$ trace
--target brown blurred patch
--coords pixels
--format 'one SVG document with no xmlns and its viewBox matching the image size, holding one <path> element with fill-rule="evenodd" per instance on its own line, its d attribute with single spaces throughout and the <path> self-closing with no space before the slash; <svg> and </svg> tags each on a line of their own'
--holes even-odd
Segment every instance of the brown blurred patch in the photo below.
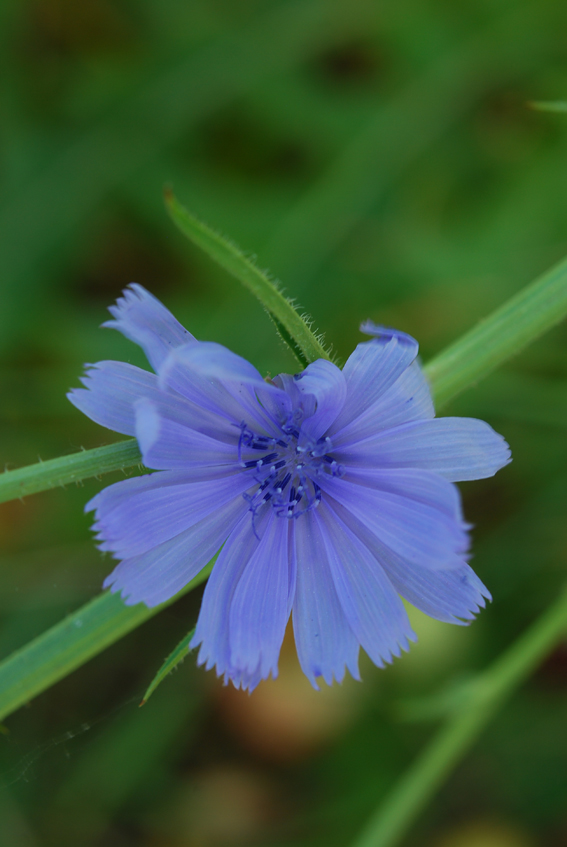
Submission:
<svg viewBox="0 0 567 847">
<path fill-rule="evenodd" d="M 367 84 L 374 81 L 386 73 L 389 65 L 387 54 L 383 48 L 379 48 L 374 44 L 361 39 L 356 39 L 331 48 L 320 55 L 314 65 L 316 72 L 328 82 L 348 86 Z"/>
<path fill-rule="evenodd" d="M 18 550 L 21 544 L 22 534 L 25 534 L 29 527 L 45 509 L 45 502 L 37 498 L 27 496 L 24 501 L 14 500 L 0 504 L 0 543 L 3 553 Z"/>
<path fill-rule="evenodd" d="M 487 94 L 481 103 L 475 119 L 475 134 L 477 142 L 484 153 L 500 162 L 512 162 L 521 161 L 530 156 L 546 131 L 545 123 L 536 112 L 528 107 L 527 103 L 530 99 L 530 89 L 526 84 L 526 88 L 511 88 L 507 87 L 493 90 Z"/>
<path fill-rule="evenodd" d="M 292 178 L 304 176 L 312 170 L 311 156 L 307 147 L 300 138 L 281 136 L 277 134 L 256 115 L 239 104 L 220 111 L 212 118 L 205 122 L 200 132 L 198 151 L 208 166 L 214 169 L 260 181 L 267 179 Z M 189 148 L 192 159 L 194 154 L 190 145 Z M 183 143 L 179 148 L 187 146 Z"/>
<path fill-rule="evenodd" d="M 147 843 L 153 847 L 217 847 L 244 844 L 255 838 L 281 815 L 281 805 L 277 787 L 267 775 L 239 765 L 223 764 L 202 771 L 181 785 L 174 798 L 160 814 L 160 819 L 152 824 L 153 835 Z"/>
<path fill-rule="evenodd" d="M 513 823 L 485 820 L 475 820 L 458 826 L 432 842 L 435 847 L 535 847 L 535 843 L 530 834 Z"/>
<path fill-rule="evenodd" d="M 538 684 L 542 684 L 548 687 L 559 690 L 567 688 L 567 641 L 565 641 L 557 646 L 538 669 L 535 679 Z"/>
<path fill-rule="evenodd" d="M 304 758 L 341 732 L 355 718 L 364 693 L 363 687 L 349 677 L 339 684 L 329 687 L 320 679 L 321 691 L 314 690 L 301 670 L 296 654 L 292 631 L 288 628 L 280 658 L 278 679 L 263 681 L 252 694 L 237 690 L 231 685 L 225 687 L 219 684 L 216 697 L 221 720 L 242 746 L 263 759 L 279 762 L 291 762 Z"/>
<path fill-rule="evenodd" d="M 29 46 L 35 53 L 58 53 L 63 54 L 91 52 L 119 48 L 129 43 L 131 32 L 131 23 L 117 4 L 101 0 L 83 0 L 79 3 L 68 0 L 35 0 L 29 4 Z"/>
<path fill-rule="evenodd" d="M 134 3 L 127 9 L 107 0 L 34 0 L 25 4 L 27 21 L 21 32 L 21 39 L 10 47 L 18 62 L 22 64 L 25 96 L 34 113 L 51 121 L 60 117 L 61 99 L 76 82 L 78 68 L 80 76 L 85 63 L 102 58 L 122 59 L 137 53 L 141 42 L 142 28 Z"/>
<path fill-rule="evenodd" d="M 183 279 L 185 289 L 194 290 L 198 285 L 197 275 L 187 274 L 187 270 L 176 258 L 156 234 L 128 216 L 115 216 L 104 225 L 93 245 L 84 267 L 73 280 L 73 287 L 82 299 L 102 301 L 106 306 L 129 282 L 139 282 L 159 297 L 171 293 Z"/>
</svg>

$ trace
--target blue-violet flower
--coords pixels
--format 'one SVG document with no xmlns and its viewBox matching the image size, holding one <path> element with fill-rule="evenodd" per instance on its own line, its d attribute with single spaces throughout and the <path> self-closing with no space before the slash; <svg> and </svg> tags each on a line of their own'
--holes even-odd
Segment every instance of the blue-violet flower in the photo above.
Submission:
<svg viewBox="0 0 567 847">
<path fill-rule="evenodd" d="M 318 679 L 342 681 L 346 668 L 357 679 L 360 646 L 378 667 L 385 665 L 415 638 L 400 596 L 435 619 L 460 625 L 472 620 L 490 594 L 466 562 L 469 538 L 455 481 L 489 477 L 511 460 L 508 444 L 483 421 L 466 418 L 435 418 L 429 388 L 416 360 L 419 344 L 407 334 L 367 324 L 361 329 L 373 338 L 357 346 L 342 370 L 325 359 L 313 362 L 302 373 L 265 380 L 252 364 L 217 343 L 197 341 L 160 302 L 140 286 L 133 283 L 110 309 L 113 319 L 105 323 L 142 347 L 155 374 L 122 362 L 104 361 L 89 366 L 81 387 L 68 393 L 72 403 L 96 422 L 112 430 L 137 437 L 145 466 L 158 472 L 118 482 L 101 491 L 85 508 L 96 511 L 95 529 L 101 550 L 108 551 L 120 562 L 103 584 L 132 604 L 154 606 L 177 594 L 221 549 L 206 586 L 192 646 L 200 646 L 198 661 L 241 688 L 252 690 L 264 678 L 277 675 L 279 651 L 290 614 L 301 668 L 316 688 Z"/>
</svg>

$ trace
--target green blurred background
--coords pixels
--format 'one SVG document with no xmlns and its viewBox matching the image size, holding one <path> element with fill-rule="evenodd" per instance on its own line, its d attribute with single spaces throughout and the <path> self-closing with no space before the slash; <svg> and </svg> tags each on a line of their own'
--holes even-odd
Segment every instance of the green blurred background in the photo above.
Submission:
<svg viewBox="0 0 567 847">
<path fill-rule="evenodd" d="M 115 358 L 145 365 L 141 352 L 117 333 L 98 329 L 108 306 L 130 280 L 145 284 L 199 338 L 221 341 L 270 374 L 295 367 L 263 312 L 246 292 L 179 236 L 164 212 L 161 193 L 167 182 L 189 208 L 259 258 L 315 320 L 342 360 L 359 340 L 358 325 L 366 317 L 407 330 L 419 339 L 425 361 L 567 252 L 567 116 L 533 112 L 526 101 L 567 97 L 567 6 L 559 0 L 381 0 L 3 0 L 0 4 L 0 460 L 7 469 L 109 442 L 116 437 L 83 417 L 64 399 L 86 362 Z M 140 711 L 138 701 L 164 657 L 196 621 L 199 592 L 184 599 L 12 716 L 0 733 L 0 844 L 4 847 L 229 847 L 233 845 L 345 845 L 435 730 L 434 721 L 409 721 L 402 705 L 486 667 L 547 606 L 565 581 L 567 542 L 567 331 L 562 325 L 445 411 L 484 417 L 509 439 L 515 459 L 496 479 L 463 485 L 466 515 L 476 525 L 473 563 L 495 600 L 471 628 L 456 628 L 413 615 L 420 642 L 385 672 L 362 662 L 364 684 L 348 681 L 316 695 L 298 671 L 291 639 L 284 644 L 280 678 L 247 695 L 222 686 L 189 658 Z M 567 645 L 559 648 L 504 708 L 403 842 L 410 847 L 561 847 L 567 844 Z M 111 475 L 0 507 L 0 652 L 4 656 L 95 595 L 112 564 L 94 549 L 82 506 L 101 486 L 121 477 Z"/>
</svg>

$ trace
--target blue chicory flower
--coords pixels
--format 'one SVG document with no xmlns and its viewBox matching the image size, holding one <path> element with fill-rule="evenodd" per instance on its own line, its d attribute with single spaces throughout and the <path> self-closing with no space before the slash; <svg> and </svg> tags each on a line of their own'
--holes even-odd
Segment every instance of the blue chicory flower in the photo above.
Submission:
<svg viewBox="0 0 567 847">
<path fill-rule="evenodd" d="M 101 550 L 108 551 L 120 562 L 103 584 L 132 604 L 154 606 L 177 594 L 221 549 L 207 584 L 192 646 L 200 646 L 198 661 L 241 688 L 252 690 L 264 678 L 277 675 L 279 651 L 291 615 L 300 665 L 310 682 L 342 680 L 346 669 L 357 679 L 359 647 L 380 667 L 416 639 L 399 595 L 433 618 L 456 624 L 468 623 L 491 595 L 466 562 L 469 538 L 455 481 L 489 477 L 511 460 L 508 444 L 483 421 L 466 418 L 436 418 L 428 385 L 416 360 L 419 344 L 407 334 L 365 323 L 362 330 L 374 338 L 358 345 L 343 368 L 320 359 L 295 376 L 283 374 L 266 381 L 252 364 L 217 343 L 197 341 L 158 300 L 134 283 L 110 310 L 114 319 L 105 323 L 142 347 L 155 374 L 122 362 L 105 361 L 89 366 L 81 388 L 69 392 L 70 402 L 99 424 L 138 439 L 145 466 L 158 472 L 118 482 L 101 491 L 85 508 L 97 512 L 94 526 Z"/>
</svg>

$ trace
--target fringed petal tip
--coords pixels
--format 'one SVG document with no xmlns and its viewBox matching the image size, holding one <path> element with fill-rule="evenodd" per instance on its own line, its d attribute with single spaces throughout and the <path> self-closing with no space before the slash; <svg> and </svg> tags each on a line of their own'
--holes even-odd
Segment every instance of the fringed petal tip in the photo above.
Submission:
<svg viewBox="0 0 567 847">
<path fill-rule="evenodd" d="M 129 606 L 136 605 L 141 600 L 135 599 L 130 599 L 130 595 L 124 587 L 119 582 L 114 570 L 104 581 L 102 585 L 103 589 L 109 590 L 111 594 L 118 594 L 125 606 Z"/>
<path fill-rule="evenodd" d="M 278 676 L 278 668 L 277 663 L 266 668 L 260 660 L 256 669 L 237 667 L 226 661 L 226 656 L 213 645 L 207 647 L 201 636 L 197 630 L 189 644 L 189 650 L 199 649 L 196 664 L 208 671 L 215 669 L 217 678 L 223 680 L 224 687 L 231 683 L 238 690 L 248 691 L 250 695 L 262 681 L 271 678 L 275 680 Z"/>
<path fill-rule="evenodd" d="M 341 672 L 324 673 L 319 669 L 315 669 L 314 674 L 310 675 L 304 670 L 304 672 L 315 689 L 320 691 L 320 686 L 316 684 L 316 680 L 323 681 L 330 687 L 334 684 L 342 685 L 348 674 L 355 682 L 362 682 L 362 678 L 358 664 L 358 655 L 355 662 L 346 663 Z M 403 652 L 409 652 L 410 648 L 410 642 L 418 642 L 418 636 L 409 627 L 397 643 L 390 650 L 386 651 L 380 656 L 375 654 L 369 657 L 373 665 L 382 670 L 388 666 L 393 664 L 396 658 L 401 658 Z"/>
<path fill-rule="evenodd" d="M 378 667 L 382 669 L 389 665 L 393 664 L 395 659 L 400 659 L 402 654 L 410 651 L 410 642 L 415 644 L 418 640 L 418 636 L 408 624 L 404 632 L 399 636 L 398 640 L 390 649 L 390 650 L 379 657 L 371 657 L 374 664 Z"/>
<path fill-rule="evenodd" d="M 166 315 L 173 317 L 167 308 L 157 298 L 138 283 L 132 282 L 122 291 L 122 296 L 117 297 L 116 304 L 107 308 L 115 320 L 106 321 L 100 326 L 110 328 L 117 328 L 115 322 L 138 317 L 144 311 L 146 316 L 162 317 Z M 177 325 L 177 320 L 173 319 Z"/>
<path fill-rule="evenodd" d="M 335 684 L 342 685 L 348 674 L 355 682 L 363 682 L 357 662 L 346 664 L 340 670 L 336 668 L 331 671 L 316 667 L 307 669 L 303 667 L 303 672 L 315 690 L 320 691 L 322 686 L 317 683 L 324 683 L 330 687 Z M 416 643 L 419 638 L 413 630 L 408 630 L 399 642 L 385 655 L 380 657 L 374 656 L 371 660 L 376 667 L 383 669 L 392 664 L 396 658 L 401 658 L 403 652 L 410 652 L 410 642 Z"/>
<path fill-rule="evenodd" d="M 228 685 L 230 681 L 237 690 L 247 691 L 249 695 L 255 690 L 261 681 L 268 679 L 271 674 L 272 679 L 276 679 L 278 675 L 277 669 L 270 674 L 263 675 L 259 669 L 253 673 L 244 670 L 231 669 L 224 673 L 223 680 L 224 685 Z"/>
<path fill-rule="evenodd" d="M 447 622 L 461 626 L 470 626 L 475 620 L 482 610 L 486 608 L 487 603 L 491 603 L 493 600 L 491 593 L 477 575 L 469 567 L 465 566 L 466 568 L 461 577 L 462 585 L 466 585 L 472 590 L 467 603 L 465 600 L 466 610 L 456 610 L 455 612 Z"/>
<path fill-rule="evenodd" d="M 141 603 L 150 609 L 160 605 L 168 599 L 155 599 L 138 596 L 133 588 L 131 589 L 120 582 L 120 578 L 115 569 L 103 582 L 103 589 L 108 589 L 111 594 L 118 594 L 125 606 L 133 606 Z"/>
<path fill-rule="evenodd" d="M 140 346 L 144 351 L 153 369 L 157 371 L 170 350 L 194 340 L 194 336 L 185 329 L 162 303 L 139 284 L 131 283 L 117 300 L 115 305 L 108 307 L 113 319 L 103 323 L 102 327 L 115 329 L 119 331 L 127 338 Z"/>
<path fill-rule="evenodd" d="M 410 335 L 394 328 L 376 324 L 369 319 L 361 323 L 360 330 L 363 334 L 373 336 L 380 340 L 386 342 L 392 339 L 395 339 L 402 345 L 416 350 L 416 356 L 419 346 L 417 341 Z"/>
<path fill-rule="evenodd" d="M 154 397 L 158 392 L 156 375 L 152 373 L 123 362 L 115 361 L 101 361 L 97 363 L 85 365 L 86 372 L 80 379 L 84 387 L 71 389 L 66 396 L 74 406 L 97 423 L 109 429 L 128 435 L 135 435 L 135 425 L 133 405 L 139 397 Z"/>
<path fill-rule="evenodd" d="M 238 690 L 246 691 L 250 694 L 255 690 L 261 681 L 269 678 L 276 679 L 278 675 L 278 669 L 276 669 L 264 674 L 259 667 L 251 673 L 248 669 L 226 668 L 215 666 L 215 660 L 202 655 L 202 648 L 197 661 L 197 666 L 204 667 L 207 672 L 215 667 L 217 679 L 222 679 L 224 687 L 231 683 Z M 190 649 L 194 649 L 193 640 L 190 644 Z"/>
<path fill-rule="evenodd" d="M 362 681 L 358 664 L 358 655 L 356 661 L 339 667 L 338 665 L 331 669 L 325 669 L 320 666 L 302 667 L 302 671 L 315 691 L 320 691 L 323 683 L 329 687 L 335 684 L 342 685 L 348 673 L 355 681 L 360 682 Z"/>
<path fill-rule="evenodd" d="M 448 620 L 446 622 L 456 625 L 466 627 L 470 626 L 485 607 L 487 602 L 492 602 L 492 597 L 489 595 L 486 599 L 482 596 L 477 597 L 475 603 L 471 603 L 471 608 L 466 612 L 460 612 L 453 616 Z"/>
</svg>

